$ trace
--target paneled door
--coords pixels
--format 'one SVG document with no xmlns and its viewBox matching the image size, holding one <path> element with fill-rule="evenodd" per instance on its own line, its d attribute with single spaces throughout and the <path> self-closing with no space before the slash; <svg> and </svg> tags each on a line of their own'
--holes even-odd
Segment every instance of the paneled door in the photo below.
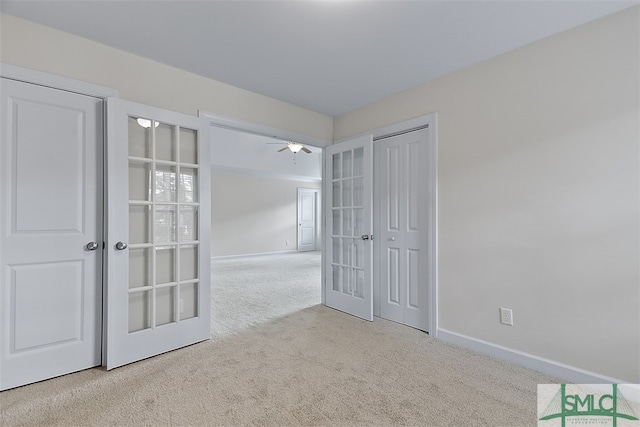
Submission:
<svg viewBox="0 0 640 427">
<path fill-rule="evenodd" d="M 203 119 L 167 111 L 117 99 L 108 99 L 109 120 L 107 149 L 108 171 L 108 233 L 106 247 L 108 257 L 106 367 L 110 369 L 158 354 L 208 339 L 210 335 L 210 267 L 209 251 L 210 209 L 210 182 L 208 138 L 209 123 Z"/>
<path fill-rule="evenodd" d="M 306 251 L 312 251 L 316 249 L 316 202 L 318 191 L 313 189 L 299 188 L 298 191 L 298 206 L 297 210 L 298 224 L 298 243 L 297 247 L 299 252 Z"/>
<path fill-rule="evenodd" d="M 325 302 L 329 306 L 367 320 L 373 321 L 372 247 L 372 148 L 373 144 L 372 136 L 365 136 L 329 146 L 325 150 L 325 171 L 324 175 L 326 200 L 325 207 L 326 228 L 325 261 Z"/>
<path fill-rule="evenodd" d="M 101 365 L 102 267 L 102 197 L 103 100 L 96 98 L 2 78 L 0 82 L 0 326 L 0 389 L 6 389 Z"/>
<path fill-rule="evenodd" d="M 375 210 L 377 214 L 376 223 L 376 241 L 378 268 L 376 280 L 379 284 L 381 317 L 427 331 L 429 326 L 428 305 L 428 283 L 427 268 L 429 260 L 427 253 L 428 243 L 427 239 L 429 187 L 428 160 L 428 129 L 423 129 L 375 141 L 374 151 L 376 174 L 376 191 Z"/>
</svg>

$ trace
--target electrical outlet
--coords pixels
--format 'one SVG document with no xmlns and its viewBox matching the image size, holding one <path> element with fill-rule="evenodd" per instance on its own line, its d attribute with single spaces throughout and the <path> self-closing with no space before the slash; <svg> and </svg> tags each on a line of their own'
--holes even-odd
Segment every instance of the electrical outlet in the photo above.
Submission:
<svg viewBox="0 0 640 427">
<path fill-rule="evenodd" d="M 499 310 L 500 314 L 500 323 L 505 325 L 512 326 L 513 326 L 513 316 L 512 309 L 506 308 L 502 308 L 502 306 Z"/>
</svg>

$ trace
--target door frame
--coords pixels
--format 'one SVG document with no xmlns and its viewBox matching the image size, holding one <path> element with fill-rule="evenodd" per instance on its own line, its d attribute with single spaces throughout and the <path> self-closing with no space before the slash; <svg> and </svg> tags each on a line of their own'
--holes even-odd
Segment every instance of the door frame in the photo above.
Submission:
<svg viewBox="0 0 640 427">
<path fill-rule="evenodd" d="M 377 140 L 425 128 L 429 129 L 427 146 L 429 161 L 427 166 L 429 170 L 427 194 L 428 200 L 428 208 L 427 231 L 428 237 L 427 246 L 428 258 L 427 262 L 428 276 L 427 290 L 429 298 L 428 310 L 429 322 L 429 335 L 437 339 L 438 334 L 438 220 L 438 182 L 437 161 L 438 147 L 437 112 L 428 114 L 360 133 L 349 137 L 334 141 L 335 144 L 363 135 L 373 135 L 374 147 Z M 374 314 L 379 316 L 380 284 L 377 269 L 374 269 Z M 374 249 L 374 265 L 379 265 L 378 251 Z M 377 172 L 374 165 L 374 182 L 377 182 Z M 374 228 L 376 223 L 377 214 L 374 206 Z M 323 304 L 326 287 L 323 279 Z"/>
<path fill-rule="evenodd" d="M 297 246 L 296 248 L 299 253 L 300 235 L 300 222 L 301 200 L 301 192 L 312 192 L 314 196 L 314 250 L 318 250 L 320 245 L 319 246 L 319 242 L 320 234 L 318 228 L 320 215 L 319 200 L 319 196 L 320 190 L 315 188 L 297 187 L 297 215 L 296 219 L 297 227 Z"/>
<path fill-rule="evenodd" d="M 108 97 L 119 97 L 119 91 L 115 89 L 65 77 L 0 62 L 0 76 L 8 79 L 88 96 L 101 99 L 103 103 L 103 141 L 101 154 L 103 163 L 102 167 L 103 175 L 100 180 L 103 188 L 103 196 L 99 207 L 102 211 L 103 218 L 102 235 L 103 245 L 108 232 L 105 215 L 105 209 L 107 205 L 106 179 L 104 175 L 106 171 L 107 122 Z M 101 332 L 102 364 L 106 359 L 106 329 L 107 323 L 105 306 L 107 273 L 109 260 L 106 251 L 102 251 L 102 280 L 99 284 L 102 297 Z"/>
</svg>

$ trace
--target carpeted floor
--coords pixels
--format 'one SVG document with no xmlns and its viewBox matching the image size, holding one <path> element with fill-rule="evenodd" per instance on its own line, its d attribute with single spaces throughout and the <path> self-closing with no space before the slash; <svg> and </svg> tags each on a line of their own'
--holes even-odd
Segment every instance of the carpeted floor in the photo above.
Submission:
<svg viewBox="0 0 640 427">
<path fill-rule="evenodd" d="M 216 261 L 213 268 L 214 336 L 212 340 L 126 366 L 109 372 L 96 368 L 0 393 L 0 425 L 155 425 L 182 426 L 190 425 L 331 426 L 381 426 L 404 425 L 429 426 L 536 426 L 536 384 L 557 381 L 542 374 L 442 343 L 417 330 L 379 319 L 368 322 L 319 305 L 319 256 L 299 254 L 266 259 Z M 295 286 L 298 274 L 291 265 L 308 266 L 317 285 Z M 291 298 L 300 309 L 285 308 L 276 302 L 282 298 Z M 262 279 L 272 277 L 283 284 L 282 290 Z M 237 268 L 252 277 L 251 281 L 238 279 Z M 286 278 L 277 274 L 277 269 L 290 271 Z M 218 307 L 224 299 L 235 307 Z M 246 314 L 250 311 L 256 312 L 257 318 Z"/>
</svg>

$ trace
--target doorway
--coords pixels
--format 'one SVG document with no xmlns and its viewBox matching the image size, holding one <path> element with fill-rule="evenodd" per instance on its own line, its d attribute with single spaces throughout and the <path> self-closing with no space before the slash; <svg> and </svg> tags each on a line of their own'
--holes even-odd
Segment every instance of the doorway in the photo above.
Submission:
<svg viewBox="0 0 640 427">
<path fill-rule="evenodd" d="M 297 250 L 300 252 L 312 251 L 317 250 L 318 208 L 318 201 L 319 191 L 316 189 L 302 188 L 298 188 L 297 213 L 298 226 L 297 245 Z"/>
<path fill-rule="evenodd" d="M 1 135 L 0 140 L 1 183 L 0 196 L 0 270 L 9 273 L 0 275 L 0 389 L 6 389 L 105 364 L 109 369 L 210 338 L 209 293 L 209 232 L 209 169 L 201 167 L 208 158 L 208 125 L 201 119 L 114 98 L 118 91 L 3 64 L 0 98 Z M 104 128 L 109 126 L 109 139 L 105 141 Z"/>
<path fill-rule="evenodd" d="M 325 231 L 323 259 L 324 285 L 324 301 L 328 306 L 368 320 L 378 316 L 416 327 L 437 337 L 437 114 L 433 113 L 338 141 L 326 149 L 323 192 L 325 202 L 324 213 Z"/>
</svg>

